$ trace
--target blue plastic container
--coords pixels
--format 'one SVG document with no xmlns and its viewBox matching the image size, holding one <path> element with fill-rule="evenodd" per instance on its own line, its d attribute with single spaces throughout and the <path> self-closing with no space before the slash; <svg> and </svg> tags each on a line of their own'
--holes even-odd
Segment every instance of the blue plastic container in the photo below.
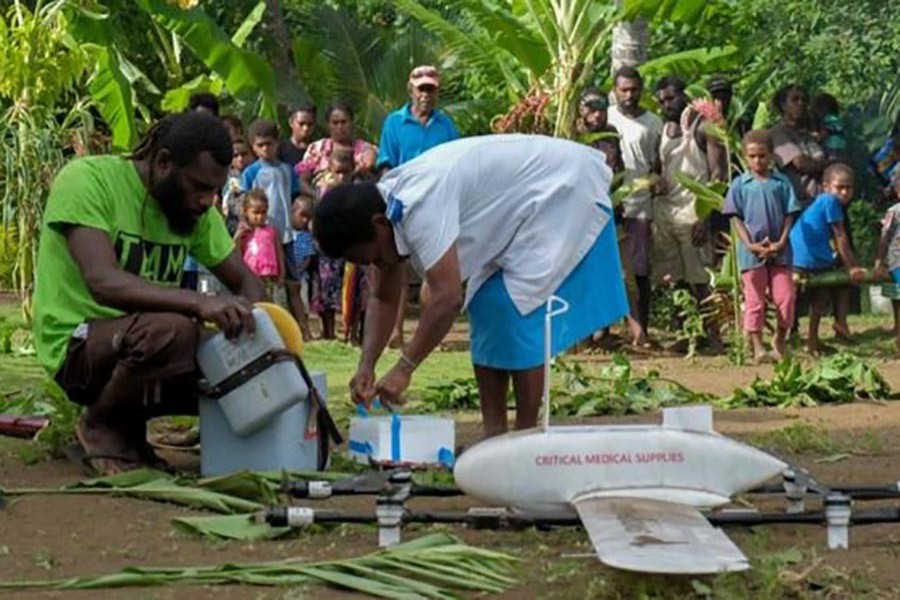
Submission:
<svg viewBox="0 0 900 600">
<path fill-rule="evenodd" d="M 241 436 L 235 433 L 217 401 L 201 398 L 199 410 L 201 445 L 201 473 L 204 477 L 221 475 L 241 470 L 267 471 L 278 470 L 316 471 L 318 464 L 318 438 L 306 436 L 310 403 L 308 398 L 283 410 L 249 435 Z M 311 376 L 321 399 L 325 401 L 327 393 L 326 374 L 314 371 Z"/>
</svg>

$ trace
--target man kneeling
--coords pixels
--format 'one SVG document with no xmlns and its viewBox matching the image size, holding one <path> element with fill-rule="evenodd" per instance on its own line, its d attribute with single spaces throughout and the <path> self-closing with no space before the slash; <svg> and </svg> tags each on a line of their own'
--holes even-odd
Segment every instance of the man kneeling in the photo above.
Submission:
<svg viewBox="0 0 900 600">
<path fill-rule="evenodd" d="M 74 159 L 56 176 L 46 207 L 37 268 L 35 298 L 35 340 L 40 361 L 73 402 L 86 406 L 75 433 L 86 454 L 86 464 L 102 474 L 112 474 L 150 464 L 157 460 L 146 440 L 146 421 L 153 416 L 196 413 L 196 353 L 202 321 L 215 323 L 230 337 L 253 328 L 252 301 L 263 299 L 265 290 L 237 253 L 220 214 L 210 208 L 225 182 L 232 155 L 232 142 L 222 122 L 212 115 L 198 111 L 168 116 L 154 126 L 130 157 L 96 156 Z M 191 254 L 225 283 L 236 296 L 208 297 L 180 287 L 186 254 Z"/>
</svg>

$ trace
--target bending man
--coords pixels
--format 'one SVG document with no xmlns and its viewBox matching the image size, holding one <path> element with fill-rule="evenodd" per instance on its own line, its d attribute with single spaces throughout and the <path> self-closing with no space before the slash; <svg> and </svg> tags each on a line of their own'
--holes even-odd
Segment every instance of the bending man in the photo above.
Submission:
<svg viewBox="0 0 900 600">
<path fill-rule="evenodd" d="M 471 352 L 480 394 L 486 437 L 507 431 L 506 396 L 511 379 L 516 399 L 516 429 L 536 426 L 542 387 L 544 305 L 553 294 L 569 302 L 570 310 L 555 320 L 552 347 L 555 355 L 626 314 L 627 306 L 608 191 L 611 174 L 602 153 L 572 142 L 539 136 L 499 135 L 464 139 L 444 144 L 389 172 L 379 183 L 336 187 L 317 206 L 313 231 L 324 253 L 373 267 L 374 283 L 367 312 L 361 360 L 350 385 L 353 401 L 367 404 L 376 396 L 386 403 L 399 403 L 416 367 L 438 346 L 463 308 L 468 310 L 471 333 Z M 403 269 L 408 258 L 432 290 L 412 340 L 404 348 L 399 361 L 376 383 L 375 366 L 389 340 L 400 297 Z"/>
</svg>

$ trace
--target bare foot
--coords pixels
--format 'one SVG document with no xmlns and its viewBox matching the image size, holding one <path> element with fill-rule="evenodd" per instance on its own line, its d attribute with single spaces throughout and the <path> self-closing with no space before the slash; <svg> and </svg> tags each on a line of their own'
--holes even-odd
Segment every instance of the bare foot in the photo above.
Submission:
<svg viewBox="0 0 900 600">
<path fill-rule="evenodd" d="M 87 411 L 80 418 L 75 430 L 75 435 L 85 452 L 85 464 L 89 466 L 99 474 L 105 476 L 113 475 L 144 466 L 137 451 L 129 444 L 123 432 L 101 423 L 91 423 L 87 418 Z"/>
<path fill-rule="evenodd" d="M 754 361 L 756 365 L 769 364 L 772 362 L 772 356 L 764 350 L 763 351 L 754 353 Z"/>
<path fill-rule="evenodd" d="M 816 357 L 820 356 L 822 352 L 822 348 L 818 341 L 807 341 L 806 348 L 808 353 L 812 356 Z"/>
<path fill-rule="evenodd" d="M 774 357 L 777 361 L 781 361 L 786 357 L 787 353 L 787 349 L 786 340 L 783 338 L 776 338 L 773 343 L 773 348 L 772 353 Z"/>
<path fill-rule="evenodd" d="M 843 343 L 848 343 L 852 342 L 851 333 L 850 335 L 849 327 L 836 323 L 835 323 L 833 327 L 835 341 Z"/>
</svg>

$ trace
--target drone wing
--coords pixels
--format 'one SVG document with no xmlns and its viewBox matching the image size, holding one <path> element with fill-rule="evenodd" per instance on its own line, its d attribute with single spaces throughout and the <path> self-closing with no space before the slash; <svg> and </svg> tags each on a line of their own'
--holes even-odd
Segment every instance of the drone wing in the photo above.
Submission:
<svg viewBox="0 0 900 600">
<path fill-rule="evenodd" d="M 589 494 L 575 499 L 573 505 L 588 533 L 599 559 L 605 564 L 620 569 L 643 572 L 674 574 L 703 574 L 747 570 L 749 566 L 747 558 L 721 530 L 712 526 L 695 507 L 664 501 L 623 497 L 593 496 Z"/>
</svg>

